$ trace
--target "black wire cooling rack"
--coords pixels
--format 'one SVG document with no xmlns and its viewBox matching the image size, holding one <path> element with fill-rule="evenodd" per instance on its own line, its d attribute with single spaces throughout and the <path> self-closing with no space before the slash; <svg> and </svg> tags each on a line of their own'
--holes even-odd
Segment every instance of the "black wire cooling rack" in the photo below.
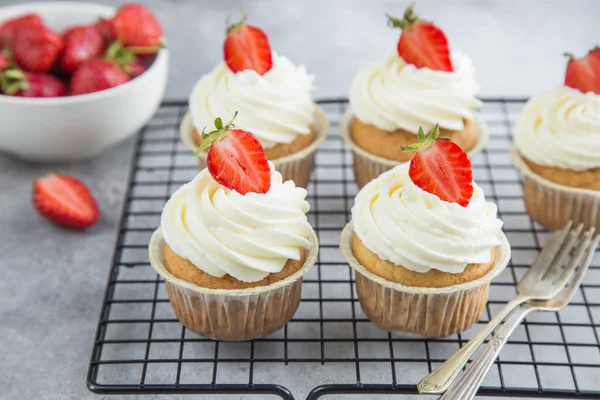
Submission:
<svg viewBox="0 0 600 400">
<path fill-rule="evenodd" d="M 248 342 L 219 342 L 204 338 L 186 330 L 175 317 L 170 306 L 163 281 L 148 264 L 147 247 L 151 233 L 159 224 L 160 213 L 170 194 L 197 174 L 196 163 L 179 139 L 178 126 L 186 110 L 185 103 L 165 103 L 138 138 L 117 242 L 92 353 L 87 381 L 90 391 L 106 394 L 268 394 L 287 399 L 315 399 L 332 394 L 417 394 L 416 383 L 452 354 L 481 328 L 506 302 L 516 295 L 515 284 L 524 274 L 547 238 L 547 233 L 531 221 L 525 212 L 519 174 L 510 164 L 511 127 L 523 104 L 521 100 L 487 99 L 482 113 L 491 133 L 487 149 L 473 160 L 475 180 L 482 186 L 488 199 L 498 204 L 505 231 L 512 245 L 513 258 L 508 268 L 492 283 L 487 311 L 482 321 L 467 332 L 444 339 L 419 339 L 398 337 L 378 328 L 365 317 L 357 300 L 352 272 L 338 250 L 339 233 L 346 223 L 357 191 L 353 178 L 351 152 L 343 145 L 337 130 L 338 122 L 348 103 L 344 100 L 320 101 L 331 122 L 331 134 L 318 150 L 315 171 L 308 190 L 311 207 L 309 219 L 319 236 L 321 245 L 318 262 L 305 278 L 301 304 L 292 321 L 283 329 L 265 338 Z M 550 398 L 600 398 L 600 257 L 595 257 L 584 284 L 569 306 L 559 313 L 535 313 L 513 334 L 480 391 L 479 395 Z"/>
</svg>

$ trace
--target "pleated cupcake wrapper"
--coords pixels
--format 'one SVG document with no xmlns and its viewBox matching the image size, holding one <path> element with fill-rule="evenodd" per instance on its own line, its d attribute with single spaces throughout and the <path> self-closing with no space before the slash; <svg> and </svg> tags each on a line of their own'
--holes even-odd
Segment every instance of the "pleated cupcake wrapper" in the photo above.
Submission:
<svg viewBox="0 0 600 400">
<path fill-rule="evenodd" d="M 403 163 L 400 161 L 391 160 L 372 154 L 365 150 L 355 143 L 351 135 L 351 127 L 354 114 L 349 106 L 342 118 L 341 118 L 339 126 L 341 136 L 344 141 L 350 148 L 353 154 L 353 166 L 356 184 L 360 188 L 364 187 L 366 184 L 377 177 L 381 174 Z M 475 112 L 473 120 L 477 125 L 478 133 L 478 141 L 475 147 L 468 152 L 468 156 L 471 158 L 482 151 L 485 147 L 489 138 L 489 134 L 487 126 L 481 115 Z"/>
<path fill-rule="evenodd" d="M 169 299 L 176 316 L 187 329 L 203 336 L 217 340 L 232 341 L 250 340 L 268 335 L 280 329 L 291 320 L 301 301 L 302 278 L 316 262 L 319 246 L 317 237 L 314 233 L 310 239 L 311 247 L 307 252 L 304 264 L 297 272 L 282 280 L 267 286 L 235 290 L 203 288 L 174 276 L 164 267 L 164 253 L 165 243 L 160 226 L 153 234 L 149 246 L 149 257 L 152 266 L 158 274 L 164 278 Z"/>
<path fill-rule="evenodd" d="M 522 173 L 523 177 L 523 196 L 527 212 L 533 220 L 548 230 L 556 230 L 562 228 L 572 219 L 576 224 L 582 223 L 587 227 L 594 227 L 600 230 L 600 191 L 565 186 L 546 179 L 532 171 L 525 162 L 517 149 L 514 146 L 511 150 L 511 160 Z"/>
<path fill-rule="evenodd" d="M 272 160 L 277 171 L 281 173 L 284 181 L 293 180 L 297 186 L 307 188 L 315 163 L 315 154 L 318 147 L 326 138 L 329 132 L 329 122 L 325 113 L 321 107 L 316 106 L 315 111 L 315 119 L 316 137 L 314 141 L 306 147 L 297 152 Z M 194 129 L 191 116 L 189 111 L 185 116 L 180 126 L 180 133 L 182 140 L 192 153 L 198 148 L 194 140 Z M 198 155 L 198 165 L 200 170 L 204 169 L 207 164 L 207 153 L 205 152 Z"/>
<path fill-rule="evenodd" d="M 372 273 L 359 263 L 352 253 L 351 239 L 354 233 L 352 221 L 345 226 L 340 239 L 340 248 L 344 257 L 355 272 L 356 289 L 361 307 L 368 318 L 383 329 L 401 335 L 413 335 L 434 338 L 446 337 L 466 330 L 480 319 L 487 302 L 490 282 L 504 270 L 510 258 L 510 244 L 502 231 L 497 235 L 502 244 L 496 248 L 496 256 L 494 268 L 484 276 L 476 280 L 457 285 L 441 288 L 424 288 L 408 286 L 386 280 Z"/>
</svg>

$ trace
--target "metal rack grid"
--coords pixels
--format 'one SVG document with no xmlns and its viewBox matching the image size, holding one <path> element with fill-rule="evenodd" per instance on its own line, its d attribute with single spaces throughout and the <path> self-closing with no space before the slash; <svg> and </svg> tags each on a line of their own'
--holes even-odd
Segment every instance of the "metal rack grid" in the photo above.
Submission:
<svg viewBox="0 0 600 400">
<path fill-rule="evenodd" d="M 319 236 L 321 247 L 318 263 L 305 278 L 301 304 L 292 321 L 283 329 L 267 337 L 249 342 L 216 342 L 186 331 L 174 316 L 167 297 L 163 280 L 149 266 L 146 247 L 152 231 L 157 227 L 163 205 L 171 193 L 197 173 L 195 160 L 178 138 L 178 125 L 186 110 L 185 103 L 166 103 L 138 137 L 120 229 L 92 353 L 87 381 L 90 391 L 106 394 L 270 394 L 286 399 L 316 399 L 324 395 L 352 393 L 392 393 L 415 394 L 417 381 L 456 351 L 516 293 L 515 284 L 523 275 L 547 237 L 548 233 L 532 222 L 525 212 L 518 173 L 510 164 L 511 126 L 523 104 L 522 100 L 487 99 L 482 112 L 491 133 L 488 148 L 473 160 L 474 178 L 484 190 L 488 199 L 498 204 L 505 231 L 513 247 L 513 258 L 508 268 L 492 283 L 487 311 L 482 321 L 467 332 L 444 339 L 419 339 L 398 337 L 382 330 L 368 321 L 357 302 L 352 272 L 338 252 L 339 232 L 346 223 L 357 190 L 353 178 L 351 153 L 343 144 L 337 131 L 338 121 L 348 103 L 344 100 L 320 101 L 331 122 L 333 132 L 318 150 L 315 172 L 308 190 L 311 207 L 309 219 Z M 600 257 L 596 256 L 584 284 L 569 306 L 559 313 L 536 313 L 516 330 L 478 394 L 496 396 L 600 398 Z"/>
</svg>

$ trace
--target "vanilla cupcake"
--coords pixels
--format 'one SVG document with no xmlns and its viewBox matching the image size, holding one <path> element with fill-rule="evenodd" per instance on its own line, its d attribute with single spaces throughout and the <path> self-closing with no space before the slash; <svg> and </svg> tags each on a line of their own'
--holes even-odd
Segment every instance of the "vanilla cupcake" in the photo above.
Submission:
<svg viewBox="0 0 600 400">
<path fill-rule="evenodd" d="M 234 129 L 230 123 L 210 133 L 206 139 L 212 143 L 209 153 L 209 166 L 201 171 L 194 179 L 177 190 L 166 204 L 161 217 L 161 225 L 152 238 L 150 245 L 150 258 L 152 265 L 165 280 L 168 295 L 176 316 L 188 329 L 201 335 L 219 340 L 248 340 L 264 336 L 282 328 L 292 317 L 300 303 L 302 278 L 314 264 L 318 251 L 318 240 L 306 218 L 310 206 L 305 200 L 306 190 L 298 187 L 291 181 L 284 182 L 280 173 L 276 171 L 272 162 L 268 162 L 258 142 L 247 132 Z M 238 157 L 235 163 L 222 162 L 220 159 Z"/>
<path fill-rule="evenodd" d="M 358 193 L 352 211 L 352 220 L 342 232 L 340 246 L 345 257 L 356 273 L 356 287 L 360 304 L 367 317 L 385 330 L 431 337 L 443 337 L 464 331 L 480 319 L 487 303 L 490 281 L 506 267 L 510 253 L 508 242 L 501 230 L 502 222 L 497 217 L 497 207 L 492 203 L 486 202 L 482 189 L 472 182 L 470 164 L 465 154 L 454 144 L 447 142 L 441 147 L 452 146 L 451 164 L 443 163 L 444 173 L 436 176 L 433 168 L 428 170 L 423 169 L 423 165 L 448 150 L 432 149 L 422 157 L 393 168 L 370 182 Z"/>
<path fill-rule="evenodd" d="M 246 24 L 244 20 L 229 27 L 224 47 L 224 59 L 210 72 L 202 77 L 192 90 L 189 101 L 189 116 L 182 125 L 182 138 L 193 151 L 202 143 L 202 131 L 207 126 L 211 126 L 216 116 L 231 115 L 238 109 L 241 113 L 236 123 L 238 127 L 252 132 L 261 143 L 269 160 L 273 161 L 285 180 L 292 179 L 300 186 L 307 187 L 314 164 L 314 154 L 318 145 L 326 137 L 329 127 L 325 114 L 312 100 L 314 76 L 308 74 L 304 66 L 296 66 L 287 58 L 271 51 L 267 36 L 259 28 Z M 206 166 L 206 155 L 200 154 L 198 159 L 200 170 Z"/>
<path fill-rule="evenodd" d="M 342 136 L 353 151 L 355 175 L 359 187 L 364 186 L 367 182 L 398 164 L 412 159 L 414 152 L 400 152 L 400 146 L 417 143 L 418 128 L 422 127 L 428 131 L 439 124 L 441 136 L 450 138 L 465 151 L 472 154 L 481 149 L 485 143 L 487 136 L 482 120 L 477 117 L 475 111 L 483 105 L 475 96 L 478 88 L 474 75 L 474 69 L 470 58 L 457 52 L 450 53 L 444 33 L 432 24 L 418 19 L 409 6 L 402 21 L 389 17 L 392 25 L 403 29 L 397 51 L 386 59 L 370 63 L 358 73 L 353 82 L 350 95 L 350 107 L 342 125 Z M 424 42 L 437 48 L 434 54 L 416 51 Z M 437 32 L 435 38 L 428 35 L 433 31 Z"/>
<path fill-rule="evenodd" d="M 533 220 L 550 230 L 562 228 L 570 219 L 577 223 L 582 222 L 587 226 L 600 227 L 600 76 L 595 78 L 577 75 L 580 63 L 597 63 L 600 70 L 600 50 L 592 50 L 586 59 L 569 61 L 565 84 L 554 89 L 534 96 L 527 102 L 518 119 L 514 135 L 514 144 L 511 156 L 514 163 L 523 172 L 523 184 L 524 198 L 527 211 Z"/>
</svg>

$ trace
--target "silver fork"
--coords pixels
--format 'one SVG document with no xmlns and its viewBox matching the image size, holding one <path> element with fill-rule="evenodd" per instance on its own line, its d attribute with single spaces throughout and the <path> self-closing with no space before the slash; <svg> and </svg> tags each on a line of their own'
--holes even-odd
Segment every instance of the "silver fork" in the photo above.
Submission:
<svg viewBox="0 0 600 400">
<path fill-rule="evenodd" d="M 571 230 L 572 222 L 569 222 L 564 228 L 553 233 L 527 273 L 517 286 L 518 296 L 510 301 L 506 305 L 486 326 L 455 354 L 435 370 L 420 381 L 417 386 L 419 392 L 423 394 L 439 394 L 444 392 L 458 375 L 475 351 L 501 322 L 516 308 L 525 302 L 531 300 L 547 300 L 557 295 L 567 282 L 580 260 L 572 259 L 568 266 L 563 270 L 564 264 L 583 228 L 582 224 Z M 580 243 L 577 252 L 581 257 L 591 238 L 590 231 Z"/>
<path fill-rule="evenodd" d="M 464 372 L 450 387 L 439 400 L 469 400 L 474 398 L 485 377 L 511 334 L 530 312 L 538 310 L 547 311 L 559 311 L 567 305 L 577 291 L 588 269 L 597 246 L 600 241 L 600 235 L 596 235 L 586 250 L 585 258 L 563 291 L 553 298 L 545 301 L 528 301 L 517 309 L 505 322 L 488 343 L 485 348 L 471 363 Z"/>
</svg>

